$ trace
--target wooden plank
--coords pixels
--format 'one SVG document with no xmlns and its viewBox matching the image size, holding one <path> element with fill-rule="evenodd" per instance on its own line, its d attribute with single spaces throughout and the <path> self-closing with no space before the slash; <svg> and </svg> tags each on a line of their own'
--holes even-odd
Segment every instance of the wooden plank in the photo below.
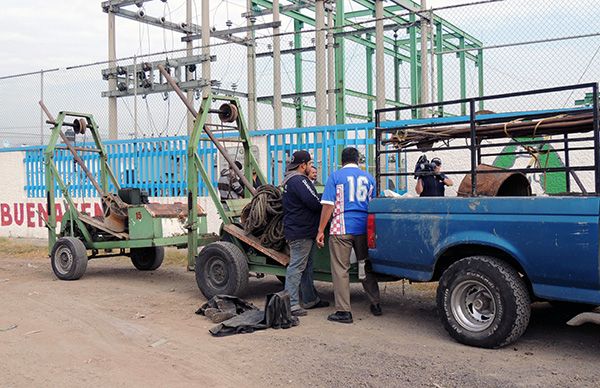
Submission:
<svg viewBox="0 0 600 388">
<path fill-rule="evenodd" d="M 276 251 L 270 248 L 267 248 L 261 245 L 260 241 L 255 237 L 251 235 L 247 235 L 245 231 L 237 226 L 232 224 L 223 225 L 223 230 L 247 244 L 254 248 L 268 257 L 271 258 L 279 263 L 284 266 L 287 266 L 289 263 L 289 256 L 281 252 Z"/>
<path fill-rule="evenodd" d="M 109 229 L 103 222 L 98 220 L 94 218 L 81 213 L 79 213 L 78 216 L 80 220 L 87 224 L 104 231 L 117 237 L 121 239 L 128 239 L 128 233 L 123 233 L 115 232 Z"/>
<path fill-rule="evenodd" d="M 171 204 L 165 204 L 155 203 L 145 204 L 144 206 L 153 217 L 158 218 L 187 218 L 188 215 L 187 210 L 187 205 L 180 202 L 178 202 Z M 198 216 L 202 216 L 206 214 L 199 204 L 197 207 Z"/>
</svg>

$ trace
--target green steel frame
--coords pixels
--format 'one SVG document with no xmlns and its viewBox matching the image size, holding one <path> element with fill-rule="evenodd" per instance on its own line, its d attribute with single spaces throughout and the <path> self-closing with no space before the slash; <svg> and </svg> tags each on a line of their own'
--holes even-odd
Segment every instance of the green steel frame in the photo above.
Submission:
<svg viewBox="0 0 600 388">
<path fill-rule="evenodd" d="M 120 186 L 112 170 L 109 165 L 107 152 L 100 138 L 97 124 L 93 116 L 89 114 L 70 112 L 60 112 L 54 123 L 48 145 L 44 151 L 45 175 L 48 217 L 46 223 L 48 231 L 49 254 L 60 236 L 71 236 L 81 238 L 86 248 L 93 251 L 90 258 L 107 257 L 116 256 L 112 253 L 99 254 L 100 250 L 120 249 L 120 255 L 127 255 L 126 249 L 156 246 L 167 246 L 188 247 L 188 252 L 197 252 L 198 246 L 218 240 L 218 236 L 207 233 L 206 215 L 200 217 L 196 211 L 198 186 L 197 177 L 199 172 L 208 182 L 208 176 L 198 157 L 197 150 L 197 142 L 190 141 L 188 147 L 188 156 L 192 156 L 188 161 L 188 187 L 192 187 L 188 194 L 188 202 L 187 234 L 167 237 L 162 237 L 162 227 L 159 220 L 151 217 L 151 222 L 140 222 L 130 228 L 128 238 L 105 241 L 95 241 L 88 225 L 81 219 L 67 185 L 62 179 L 54 158 L 57 148 L 65 149 L 57 144 L 67 117 L 82 118 L 86 120 L 96 147 L 85 147 L 85 152 L 93 152 L 99 154 L 100 170 L 100 187 L 104 193 L 108 193 L 109 187 L 109 181 L 118 190 Z M 66 210 L 62 220 L 61 231 L 57 234 L 57 222 L 55 190 L 56 183 L 60 190 L 66 203 Z M 129 210 L 144 211 L 144 206 L 131 205 Z M 193 261 L 188 261 L 188 265 L 193 265 Z M 75 233 L 75 225 L 79 233 Z M 137 238 L 131 236 L 146 236 Z"/>
<path fill-rule="evenodd" d="M 375 4 L 373 0 L 351 0 L 362 9 L 345 13 L 345 0 L 335 0 L 334 17 L 335 41 L 335 62 L 336 124 L 344 124 L 347 117 L 371 121 L 373 117 L 373 102 L 376 98 L 373 92 L 373 70 L 372 57 L 375 47 L 374 34 L 361 32 L 361 17 L 374 18 Z M 399 39 L 384 36 L 385 54 L 394 58 L 394 98 L 385 101 L 387 105 L 398 106 L 415 105 L 421 102 L 420 89 L 420 54 L 420 42 L 422 38 L 419 24 L 417 20 L 420 5 L 412 0 L 395 0 L 395 5 L 384 7 L 384 16 L 390 21 L 398 23 L 399 27 L 408 26 L 409 39 Z M 461 98 L 466 98 L 466 60 L 472 61 L 478 72 L 478 96 L 484 96 L 484 72 L 482 42 L 451 23 L 434 14 L 432 24 L 436 34 L 434 44 L 436 62 L 436 97 L 438 101 L 445 101 L 444 87 L 448 85 L 444 80 L 444 64 L 442 51 L 467 49 L 470 51 L 460 51 L 456 54 L 459 62 L 459 79 L 458 86 Z M 366 48 L 366 83 L 364 91 L 352 91 L 347 89 L 345 79 L 345 40 L 362 45 Z M 305 25 L 315 27 L 314 7 L 307 7 L 304 13 L 300 10 L 282 10 L 281 14 L 294 19 L 294 48 L 301 48 L 301 37 L 299 33 Z M 400 73 L 398 69 L 403 62 L 410 63 L 410 101 L 404 102 L 400 101 Z M 283 107 L 296 109 L 296 125 L 301 128 L 304 124 L 303 111 L 315 111 L 314 107 L 304 106 L 301 98 L 297 98 L 293 103 L 284 102 Z M 303 93 L 302 80 L 302 52 L 295 52 L 294 56 L 295 68 L 295 89 L 297 95 Z M 367 112 L 347 112 L 346 96 L 356 97 L 367 100 Z M 253 0 L 255 10 L 272 9 L 272 2 L 268 0 Z M 444 115 L 444 110 L 440 107 L 437 114 Z M 419 112 L 412 110 L 413 117 L 417 117 Z M 339 33 L 349 29 L 355 33 Z M 464 114 L 465 107 L 461 105 L 461 114 Z M 479 104 L 479 109 L 483 109 L 483 100 Z M 271 104 L 269 100 L 260 101 Z"/>
</svg>

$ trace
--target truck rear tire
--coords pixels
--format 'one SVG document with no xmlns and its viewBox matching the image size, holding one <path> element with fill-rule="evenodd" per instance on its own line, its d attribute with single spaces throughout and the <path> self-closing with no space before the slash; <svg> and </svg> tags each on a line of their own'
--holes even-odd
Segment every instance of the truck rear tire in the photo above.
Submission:
<svg viewBox="0 0 600 388">
<path fill-rule="evenodd" d="M 62 237 L 55 242 L 51 254 L 51 263 L 54 274 L 61 280 L 76 280 L 82 277 L 86 270 L 88 261 L 87 252 L 85 246 L 82 241 L 75 237 Z"/>
<path fill-rule="evenodd" d="M 246 255 L 234 244 L 230 242 L 220 241 L 206 245 L 196 258 L 195 267 L 195 275 L 197 284 L 204 296 L 208 299 L 221 294 L 236 296 L 241 296 L 247 288 L 249 275 L 248 263 Z"/>
<path fill-rule="evenodd" d="M 485 348 L 498 348 L 512 343 L 524 333 L 529 323 L 531 298 L 524 280 L 512 266 L 497 258 L 486 256 L 475 256 L 462 259 L 453 264 L 442 274 L 437 291 L 437 305 L 444 327 L 455 340 L 466 345 Z"/>
<path fill-rule="evenodd" d="M 130 253 L 130 257 L 133 264 L 138 270 L 143 271 L 154 271 L 160 267 L 164 259 L 164 247 L 160 246 L 155 247 L 135 248 L 131 248 Z"/>
</svg>

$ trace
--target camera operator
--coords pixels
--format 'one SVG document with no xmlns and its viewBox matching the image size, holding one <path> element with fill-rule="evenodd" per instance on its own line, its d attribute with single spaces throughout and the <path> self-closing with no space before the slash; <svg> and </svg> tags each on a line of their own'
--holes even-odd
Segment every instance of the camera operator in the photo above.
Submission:
<svg viewBox="0 0 600 388">
<path fill-rule="evenodd" d="M 423 197 L 439 197 L 445 195 L 445 186 L 453 186 L 453 181 L 441 172 L 442 163 L 440 158 L 433 158 L 429 163 L 425 157 L 421 157 L 417 163 L 415 171 L 415 178 L 417 178 L 416 193 Z"/>
</svg>

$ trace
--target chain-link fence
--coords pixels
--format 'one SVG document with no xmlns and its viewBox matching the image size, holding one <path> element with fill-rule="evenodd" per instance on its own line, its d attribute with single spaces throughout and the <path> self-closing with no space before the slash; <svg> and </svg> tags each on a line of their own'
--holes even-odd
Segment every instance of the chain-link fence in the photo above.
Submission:
<svg viewBox="0 0 600 388">
<path fill-rule="evenodd" d="M 344 102 L 344 112 L 340 115 L 341 103 L 336 101 L 337 124 L 373 121 L 373 111 L 376 107 L 377 79 L 384 79 L 386 106 L 451 99 L 594 81 L 600 79 L 600 33 L 597 22 L 600 11 L 593 0 L 514 0 L 467 2 L 429 0 L 430 12 L 414 14 L 395 3 L 386 3 L 383 17 L 385 58 L 383 74 L 377 74 L 374 8 L 366 7 L 370 2 L 345 2 L 345 28 L 326 29 L 335 35 L 335 64 L 344 70 L 326 74 L 336 82 L 333 91 L 327 86 L 328 91 Z M 42 144 L 47 141 L 48 127 L 37 103 L 42 98 L 53 113 L 63 110 L 93 113 L 104 137 L 108 136 L 108 99 L 101 94 L 109 89 L 108 81 L 101 76 L 108 63 L 97 63 L 26 74 L 0 77 L 0 145 Z M 282 128 L 316 125 L 315 89 L 317 85 L 315 47 L 314 11 L 307 9 L 295 12 L 303 15 L 304 23 L 294 23 L 290 13 L 282 13 L 281 56 Z M 138 94 L 117 99 L 117 138 L 150 137 L 185 135 L 187 126 L 185 107 L 173 93 L 147 93 L 141 86 Z M 247 47 L 212 38 L 210 52 L 217 60 L 211 64 L 211 80 L 216 91 L 240 93 L 243 111 L 247 118 L 247 100 L 243 97 L 248 92 Z M 274 129 L 273 98 L 273 38 L 271 30 L 256 31 L 256 90 L 257 100 L 256 129 Z M 569 93 L 556 93 L 530 107 L 526 99 L 503 100 L 503 106 L 486 105 L 481 108 L 497 111 L 570 107 L 586 96 Z M 184 50 L 118 60 L 116 66 L 130 66 L 158 60 L 172 60 L 186 56 Z M 430 21 L 428 37 L 427 68 L 421 68 L 421 16 Z M 429 75 L 427 92 L 421 91 L 424 70 Z M 443 114 L 466 113 L 458 106 Z M 194 77 L 201 78 L 201 65 L 197 65 Z M 407 6 L 418 7 L 415 2 L 399 1 Z M 262 16 L 257 23 L 270 21 L 270 16 Z M 194 48 L 194 55 L 200 54 L 201 48 Z"/>
</svg>

